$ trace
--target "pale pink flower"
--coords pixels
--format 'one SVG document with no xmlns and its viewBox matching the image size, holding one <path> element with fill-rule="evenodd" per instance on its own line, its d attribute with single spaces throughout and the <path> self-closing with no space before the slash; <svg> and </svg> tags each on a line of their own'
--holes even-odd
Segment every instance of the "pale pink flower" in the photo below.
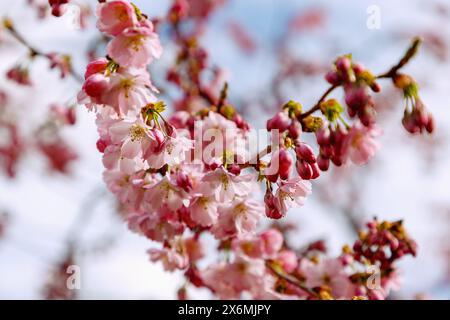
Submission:
<svg viewBox="0 0 450 320">
<path fill-rule="evenodd" d="M 96 14 L 98 18 L 97 23 L 97 28 L 102 32 L 112 36 L 116 36 L 123 32 L 127 28 L 135 26 L 138 22 L 137 16 L 134 8 L 129 1 L 123 0 L 114 0 L 98 4 Z"/>
<path fill-rule="evenodd" d="M 168 271 L 173 271 L 176 269 L 183 269 L 188 266 L 189 260 L 184 248 L 181 247 L 176 244 L 170 248 L 156 249 L 150 249 L 148 252 L 150 256 L 151 261 L 155 262 L 157 261 L 161 261 L 165 270 Z"/>
<path fill-rule="evenodd" d="M 350 299 L 354 294 L 354 287 L 351 282 L 342 262 L 339 258 L 335 259 L 321 259 L 317 264 L 307 259 L 303 259 L 300 264 L 300 273 L 306 278 L 305 285 L 310 288 L 325 286 L 329 288 L 333 297 L 337 299 L 342 298 Z"/>
<path fill-rule="evenodd" d="M 139 114 L 137 116 L 131 115 L 116 122 L 109 127 L 109 133 L 112 143 L 121 145 L 121 156 L 130 159 L 137 157 L 142 157 L 150 146 L 155 140 L 155 138 L 151 130 L 144 122 Z"/>
<path fill-rule="evenodd" d="M 137 157 L 133 158 L 127 158 L 122 156 L 122 149 L 120 145 L 116 145 L 112 144 L 107 146 L 104 150 L 102 161 L 105 168 L 110 170 L 117 169 L 126 174 L 130 175 L 140 170 L 148 169 L 147 165 L 143 159 Z"/>
<path fill-rule="evenodd" d="M 199 196 L 192 200 L 189 209 L 191 219 L 196 223 L 203 227 L 211 226 L 217 222 L 218 216 L 218 206 L 219 204 L 214 198 L 202 196 Z"/>
<path fill-rule="evenodd" d="M 177 165 L 183 162 L 186 158 L 188 153 L 193 147 L 193 141 L 184 135 L 177 132 L 174 127 L 170 136 L 166 136 L 161 139 L 160 134 L 158 138 L 154 140 L 158 142 L 151 146 L 144 155 L 144 157 L 147 161 L 150 167 L 154 169 L 158 169 L 162 167 L 166 164 L 170 166 Z"/>
<path fill-rule="evenodd" d="M 218 239 L 222 239 L 237 236 L 242 236 L 254 233 L 260 219 L 264 214 L 264 207 L 259 202 L 252 200 L 246 200 L 236 199 L 230 205 L 219 207 L 219 216 L 218 221 L 211 229 L 211 233 Z"/>
<path fill-rule="evenodd" d="M 297 268 L 298 264 L 298 259 L 294 251 L 288 250 L 281 250 L 277 255 L 276 260 L 282 267 L 287 273 L 291 273 Z"/>
<path fill-rule="evenodd" d="M 160 43 L 158 35 L 153 30 L 153 24 L 149 21 L 147 21 L 139 26 L 128 28 L 112 40 L 107 47 L 107 51 L 109 56 L 122 67 L 131 68 L 144 68 L 155 58 L 159 58 L 162 54 L 163 49 Z"/>
<path fill-rule="evenodd" d="M 247 292 L 255 296 L 260 295 L 264 286 L 267 275 L 264 260 L 260 259 L 249 259 L 238 256 L 235 262 L 231 263 L 222 263 L 210 266 L 201 273 L 203 281 L 207 287 L 211 288 L 220 299 L 239 299 L 242 293 Z"/>
<path fill-rule="evenodd" d="M 284 241 L 283 236 L 279 230 L 272 228 L 267 230 L 260 234 L 260 238 L 263 244 L 264 252 L 268 257 L 272 256 L 281 250 Z"/>
<path fill-rule="evenodd" d="M 246 144 L 246 140 L 241 129 L 237 128 L 236 123 L 227 119 L 221 115 L 215 112 L 209 112 L 207 117 L 204 118 L 203 122 L 198 122 L 194 125 L 201 127 L 196 129 L 203 134 L 196 134 L 196 144 L 203 146 L 203 161 L 208 164 L 212 164 L 218 160 L 222 163 L 224 154 L 234 160 L 234 156 L 239 163 L 244 163 L 247 159 L 245 157 L 247 153 Z"/>
<path fill-rule="evenodd" d="M 311 193 L 311 182 L 302 180 L 299 176 L 282 182 L 281 183 L 276 193 L 276 206 L 284 216 L 288 210 L 296 205 L 299 206 L 303 206 L 307 196 Z"/>
<path fill-rule="evenodd" d="M 149 73 L 145 70 L 129 69 L 119 69 L 119 71 L 111 74 L 109 90 L 105 91 L 101 99 L 101 102 L 110 106 L 120 115 L 127 114 L 129 110 L 137 113 L 145 106 L 149 103 L 157 102 L 157 99 L 152 92 L 158 92 L 151 82 Z"/>
<path fill-rule="evenodd" d="M 205 183 L 200 186 L 202 194 L 214 194 L 216 200 L 222 203 L 233 200 L 234 196 L 244 196 L 248 195 L 252 188 L 255 177 L 250 174 L 242 176 L 237 176 L 227 171 L 222 167 L 218 167 L 217 169 L 205 175 L 202 180 Z"/>
<path fill-rule="evenodd" d="M 168 176 L 164 176 L 159 182 L 150 186 L 145 186 L 146 190 L 145 200 L 146 200 L 147 211 L 153 211 L 158 210 L 165 206 L 171 210 L 174 211 L 179 209 L 183 206 L 188 206 L 188 194 L 182 189 L 176 185 L 176 182 L 173 182 Z"/>
<path fill-rule="evenodd" d="M 176 236 L 182 234 L 184 230 L 183 224 L 179 221 L 178 216 L 167 208 L 163 208 L 157 212 L 145 213 L 136 213 L 132 214 L 127 218 L 129 229 L 139 234 L 143 235 L 152 240 L 160 242 L 163 242 L 171 240 Z"/>
<path fill-rule="evenodd" d="M 375 154 L 379 147 L 379 143 L 374 139 L 381 135 L 381 131 L 374 127 L 367 127 L 362 125 L 360 121 L 357 120 L 349 130 L 344 143 L 344 153 L 354 164 L 359 165 L 363 165 L 367 163 Z"/>
<path fill-rule="evenodd" d="M 132 208 L 137 208 L 140 204 L 142 200 L 144 193 L 141 187 L 142 176 L 146 173 L 144 171 L 138 172 L 134 174 L 129 174 L 119 170 L 106 170 L 103 174 L 103 178 L 109 190 L 115 195 L 116 195 L 120 202 Z"/>
</svg>

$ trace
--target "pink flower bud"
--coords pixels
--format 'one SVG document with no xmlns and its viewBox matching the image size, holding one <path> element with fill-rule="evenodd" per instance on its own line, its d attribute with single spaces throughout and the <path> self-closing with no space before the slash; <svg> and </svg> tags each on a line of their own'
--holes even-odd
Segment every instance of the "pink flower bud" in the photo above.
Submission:
<svg viewBox="0 0 450 320">
<path fill-rule="evenodd" d="M 99 152 L 103 153 L 106 148 L 108 145 L 106 141 L 102 139 L 100 139 L 96 142 L 96 146 L 99 151 Z"/>
<path fill-rule="evenodd" d="M 311 163 L 313 164 L 309 164 L 311 168 L 313 173 L 312 172 L 312 176 L 311 179 L 315 179 L 319 177 L 320 175 L 320 171 L 317 163 Z"/>
<path fill-rule="evenodd" d="M 83 86 L 83 89 L 89 97 L 99 98 L 108 90 L 109 84 L 109 79 L 104 76 L 105 75 L 99 74 L 95 74 L 86 79 L 86 80 Z"/>
<path fill-rule="evenodd" d="M 277 129 L 281 132 L 284 132 L 289 126 L 291 122 L 291 120 L 285 112 L 278 112 L 276 115 L 267 121 L 267 129 L 268 131 Z"/>
<path fill-rule="evenodd" d="M 228 171 L 235 175 L 240 175 L 241 171 L 241 167 L 237 164 L 232 164 L 228 166 Z"/>
<path fill-rule="evenodd" d="M 427 123 L 426 124 L 425 129 L 426 127 L 427 132 L 431 134 L 435 129 L 435 123 L 434 118 L 430 115 Z"/>
<path fill-rule="evenodd" d="M 268 218 L 275 219 L 279 219 L 283 217 L 283 215 L 279 209 L 275 204 L 276 199 L 274 195 L 268 190 L 267 190 L 264 198 L 266 215 Z"/>
<path fill-rule="evenodd" d="M 337 69 L 342 73 L 346 73 L 351 67 L 351 62 L 349 58 L 345 56 L 342 56 L 338 58 L 335 63 Z"/>
<path fill-rule="evenodd" d="M 358 85 L 347 85 L 344 87 L 345 97 L 345 101 L 350 110 L 349 109 L 349 114 L 351 117 L 355 115 L 353 114 L 368 104 L 370 99 L 366 86 Z"/>
<path fill-rule="evenodd" d="M 359 75 L 367 69 L 363 66 L 363 65 L 359 63 L 354 63 L 352 67 L 355 74 L 358 75 Z"/>
<path fill-rule="evenodd" d="M 313 175 L 313 171 L 309 163 L 303 160 L 299 160 L 298 159 L 296 169 L 297 167 L 297 171 L 300 177 L 305 180 L 309 180 L 311 179 Z"/>
<path fill-rule="evenodd" d="M 339 75 L 336 71 L 329 71 L 326 75 L 325 77 L 326 81 L 332 85 L 339 85 L 341 83 L 341 79 Z"/>
<path fill-rule="evenodd" d="M 85 79 L 89 78 L 92 75 L 98 73 L 103 73 L 105 70 L 108 64 L 108 60 L 107 59 L 102 57 L 103 58 L 99 58 L 93 61 L 88 64 L 84 75 Z"/>
<path fill-rule="evenodd" d="M 296 121 L 291 121 L 293 122 L 289 125 L 288 132 L 290 137 L 295 140 L 299 138 L 302 132 L 302 127 L 300 123 Z"/>
<path fill-rule="evenodd" d="M 327 171 L 329 168 L 330 162 L 329 158 L 327 158 L 321 154 L 318 158 L 317 160 L 317 164 L 320 170 L 325 171 Z"/>
<path fill-rule="evenodd" d="M 289 179 L 290 174 L 293 162 L 293 160 L 291 154 L 285 149 L 280 149 L 279 154 L 278 152 L 279 160 L 279 175 L 282 180 L 286 180 Z"/>
<path fill-rule="evenodd" d="M 316 161 L 316 157 L 315 157 L 313 149 L 308 145 L 305 143 L 300 143 L 296 146 L 295 151 L 298 159 L 303 160 L 304 160 L 309 163 L 315 163 Z"/>
<path fill-rule="evenodd" d="M 327 127 L 323 127 L 316 132 L 316 136 L 317 142 L 320 146 L 326 146 L 330 144 L 330 129 Z"/>
</svg>

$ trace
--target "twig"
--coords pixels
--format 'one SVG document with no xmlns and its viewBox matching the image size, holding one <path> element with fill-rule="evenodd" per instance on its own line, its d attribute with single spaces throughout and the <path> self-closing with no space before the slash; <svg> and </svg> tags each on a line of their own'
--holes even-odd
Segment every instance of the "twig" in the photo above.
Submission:
<svg viewBox="0 0 450 320">
<path fill-rule="evenodd" d="M 270 261 L 266 261 L 266 267 L 270 269 L 274 274 L 290 283 L 291 284 L 299 288 L 314 297 L 320 299 L 320 296 L 313 290 L 307 287 L 303 284 L 296 278 L 290 275 L 280 272 Z"/>
<path fill-rule="evenodd" d="M 6 30 L 8 30 L 11 35 L 20 43 L 28 49 L 30 53 L 30 56 L 33 57 L 38 56 L 43 57 L 49 60 L 49 57 L 44 53 L 28 43 L 24 37 L 16 30 L 12 22 L 9 18 L 4 18 L 3 20 L 3 24 Z M 70 66 L 69 73 L 76 81 L 82 83 L 83 81 L 83 77 L 82 77 L 73 70 L 72 66 Z"/>
</svg>

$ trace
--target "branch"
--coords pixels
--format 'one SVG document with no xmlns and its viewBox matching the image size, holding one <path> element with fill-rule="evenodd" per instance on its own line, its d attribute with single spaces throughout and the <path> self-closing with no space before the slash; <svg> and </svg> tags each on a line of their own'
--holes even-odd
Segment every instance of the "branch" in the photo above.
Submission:
<svg viewBox="0 0 450 320">
<path fill-rule="evenodd" d="M 328 95 L 338 87 L 337 85 L 332 85 L 334 86 L 329 87 L 327 91 L 323 94 L 316 104 L 307 111 L 301 114 L 299 118 L 299 120 L 303 119 L 314 113 L 316 111 L 320 109 L 320 104 L 326 99 Z"/>
<path fill-rule="evenodd" d="M 270 269 L 276 276 L 285 280 L 291 284 L 299 288 L 314 297 L 320 299 L 320 296 L 313 290 L 309 288 L 304 285 L 296 278 L 292 276 L 279 271 L 270 261 L 266 261 L 266 267 Z"/>
<path fill-rule="evenodd" d="M 8 32 L 20 43 L 28 49 L 30 53 L 30 56 L 33 57 L 38 56 L 43 57 L 49 60 L 49 58 L 46 54 L 29 44 L 27 40 L 16 30 L 12 22 L 9 18 L 4 18 L 3 21 L 3 25 Z M 82 83 L 84 81 L 83 77 L 82 77 L 73 70 L 72 66 L 70 66 L 69 74 L 78 82 Z"/>
<path fill-rule="evenodd" d="M 416 54 L 423 40 L 419 37 L 415 37 L 412 43 L 400 61 L 388 71 L 384 73 L 377 76 L 376 78 L 391 78 L 397 74 L 398 70 L 399 70 L 409 62 Z"/>
</svg>

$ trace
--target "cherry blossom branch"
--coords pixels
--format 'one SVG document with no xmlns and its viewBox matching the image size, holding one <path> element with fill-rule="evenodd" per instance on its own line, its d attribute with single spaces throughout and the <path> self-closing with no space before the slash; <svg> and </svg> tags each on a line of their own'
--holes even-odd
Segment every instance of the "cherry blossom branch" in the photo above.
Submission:
<svg viewBox="0 0 450 320">
<path fill-rule="evenodd" d="M 410 46 L 404 55 L 398 63 L 389 70 L 388 71 L 377 76 L 377 78 L 381 79 L 382 78 L 393 78 L 401 68 L 405 66 L 416 54 L 417 53 L 422 42 L 422 39 L 419 37 L 415 37 L 417 38 L 414 38 Z"/>
<path fill-rule="evenodd" d="M 30 54 L 30 57 L 33 58 L 37 56 L 47 59 L 50 63 L 54 63 L 49 55 L 44 53 L 35 47 L 30 44 L 17 30 L 14 26 L 11 19 L 7 18 L 3 18 L 3 24 L 5 28 L 9 33 L 12 36 L 20 43 L 28 49 Z M 83 77 L 76 73 L 72 67 L 73 66 L 69 63 L 68 73 L 78 82 L 81 83 L 84 81 Z"/>
<path fill-rule="evenodd" d="M 307 287 L 298 280 L 298 279 L 279 270 L 274 263 L 270 261 L 266 261 L 266 267 L 271 270 L 274 274 L 280 278 L 285 280 L 291 284 L 299 288 L 307 293 L 313 297 L 320 299 L 320 295 L 318 294 L 313 290 Z"/>
<path fill-rule="evenodd" d="M 328 96 L 330 94 L 339 86 L 337 85 L 333 85 L 327 89 L 314 106 L 312 106 L 309 110 L 305 112 L 300 115 L 299 120 L 304 119 L 307 117 L 320 109 L 320 105 Z"/>
</svg>

